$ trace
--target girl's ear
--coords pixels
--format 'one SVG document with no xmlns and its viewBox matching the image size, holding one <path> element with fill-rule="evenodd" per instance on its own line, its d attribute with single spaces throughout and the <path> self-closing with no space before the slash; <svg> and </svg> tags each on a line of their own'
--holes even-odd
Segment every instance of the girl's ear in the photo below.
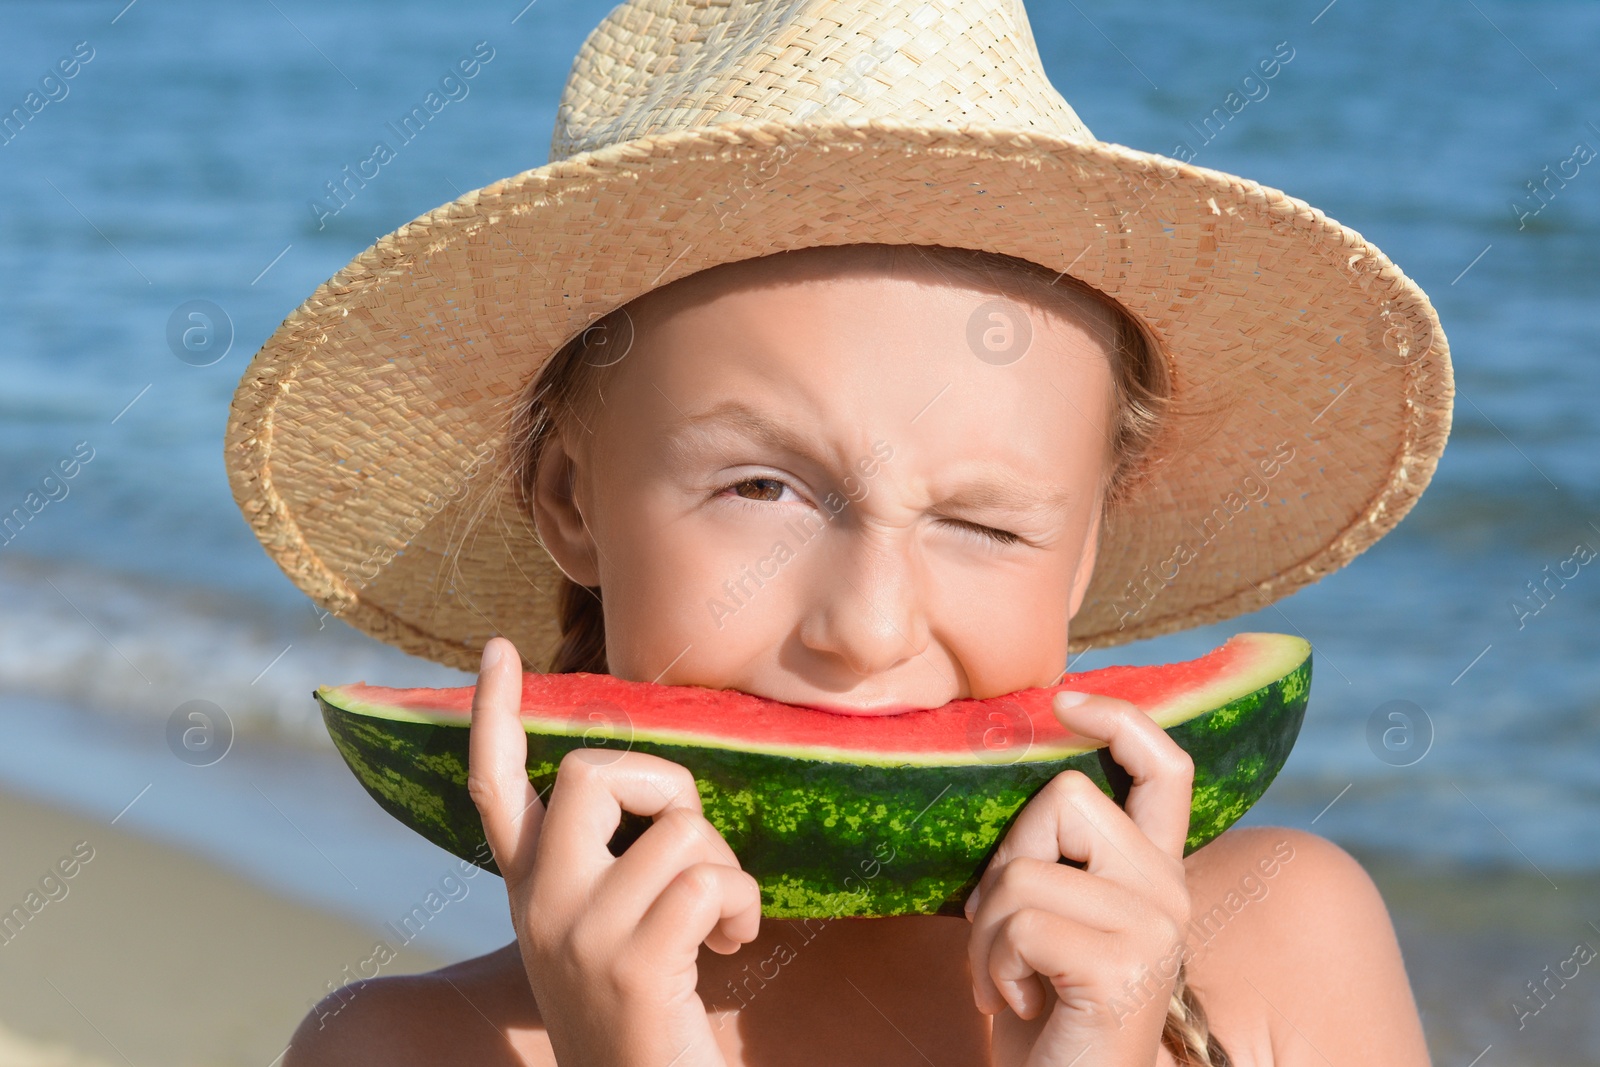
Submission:
<svg viewBox="0 0 1600 1067">
<path fill-rule="evenodd" d="M 578 472 L 575 461 L 566 446 L 561 430 L 558 426 L 552 429 L 543 446 L 535 476 L 533 509 L 536 528 L 543 544 L 562 572 L 576 584 L 592 588 L 599 585 L 596 545 L 579 509 L 574 490 Z"/>
<path fill-rule="evenodd" d="M 1074 577 L 1070 596 L 1069 619 L 1075 618 L 1078 613 L 1092 577 L 1097 556 L 1098 544 L 1101 528 L 1102 503 L 1097 502 L 1091 519 L 1087 536 Z"/>
</svg>

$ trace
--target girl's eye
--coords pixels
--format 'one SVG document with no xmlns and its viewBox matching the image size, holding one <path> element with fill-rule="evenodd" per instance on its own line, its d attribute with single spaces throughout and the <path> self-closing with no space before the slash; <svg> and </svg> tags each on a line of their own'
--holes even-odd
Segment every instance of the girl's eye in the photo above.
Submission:
<svg viewBox="0 0 1600 1067">
<path fill-rule="evenodd" d="M 1021 540 L 1020 536 L 1012 532 L 961 520 L 947 519 L 945 521 L 978 537 L 986 538 L 994 542 L 1005 545 L 1009 545 L 1017 543 Z"/>
<path fill-rule="evenodd" d="M 770 502 L 780 499 L 786 486 L 781 480 L 759 477 L 742 480 L 725 487 L 725 490 L 730 489 L 737 495 L 745 499 Z"/>
</svg>

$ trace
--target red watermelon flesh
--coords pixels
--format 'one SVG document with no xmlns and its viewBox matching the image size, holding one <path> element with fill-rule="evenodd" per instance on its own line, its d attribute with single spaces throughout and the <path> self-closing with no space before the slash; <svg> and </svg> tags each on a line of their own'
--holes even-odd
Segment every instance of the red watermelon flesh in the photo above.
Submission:
<svg viewBox="0 0 1600 1067">
<path fill-rule="evenodd" d="M 626 681 L 608 675 L 524 673 L 521 707 L 526 728 L 539 733 L 575 735 L 609 729 L 615 737 L 682 745 L 705 745 L 802 758 L 869 764 L 963 764 L 981 760 L 998 749 L 1025 749 L 1007 757 L 1046 761 L 1096 748 L 1102 743 L 1076 735 L 1060 724 L 1050 708 L 1054 693 L 1077 690 L 1128 700 L 1165 727 L 1278 679 L 1304 657 L 1304 643 L 1273 634 L 1240 634 L 1198 659 L 1153 667 L 1113 666 L 1066 676 L 1056 686 L 1031 688 L 981 700 L 959 699 L 939 708 L 886 715 L 852 715 L 781 703 L 737 691 Z M 475 687 L 392 689 L 358 683 L 337 687 L 338 704 L 349 711 L 367 711 L 393 719 L 446 725 L 468 723 Z"/>
</svg>

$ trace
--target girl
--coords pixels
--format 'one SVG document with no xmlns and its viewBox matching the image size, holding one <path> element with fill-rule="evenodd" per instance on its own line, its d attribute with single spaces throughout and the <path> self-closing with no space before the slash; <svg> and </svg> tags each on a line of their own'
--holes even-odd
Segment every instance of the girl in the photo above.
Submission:
<svg viewBox="0 0 1600 1067">
<path fill-rule="evenodd" d="M 1124 498 L 1172 406 L 1162 366 L 1135 323 L 1104 297 L 1020 259 L 942 247 L 847 245 L 785 253 L 710 269 L 642 296 L 569 343 L 538 384 L 519 471 L 544 542 L 565 573 L 562 646 L 551 669 L 609 671 L 623 678 L 720 687 L 853 714 L 882 714 L 1053 683 L 1095 560 L 1101 508 Z M 1055 708 L 1068 728 L 1103 741 L 1135 781 L 1124 812 L 1075 770 L 1061 775 L 1022 810 L 961 919 L 935 916 L 800 922 L 761 920 L 757 887 L 700 809 L 689 772 L 651 755 L 583 749 L 564 760 L 546 807 L 528 783 L 518 707 L 522 663 L 511 641 L 486 644 L 473 723 L 470 785 L 509 892 L 517 944 L 420 978 L 380 979 L 341 998 L 337 1017 L 314 1012 L 295 1039 L 287 1063 L 785 1064 L 789 1063 L 1210 1064 L 1428 1062 L 1419 1023 L 1383 903 L 1359 867 L 1335 845 L 1276 827 L 1229 831 L 1184 861 L 1192 768 L 1187 755 L 1133 705 L 1101 696 Z M 822 526 L 732 618 L 707 610 L 725 580 L 806 519 Z M 1030 350 L 998 366 L 967 348 L 964 321 L 996 297 L 1028 323 Z M 1190 923 L 1276 863 L 1267 892 L 1219 931 Z M 605 847 L 624 810 L 655 816 L 654 826 L 618 859 Z M 827 520 L 823 498 L 843 493 L 883 441 L 891 452 L 844 510 Z M 752 985 L 751 960 L 769 964 Z"/>
<path fill-rule="evenodd" d="M 1241 614 L 1338 568 L 1394 525 L 1425 486 L 1449 428 L 1448 350 L 1426 297 L 1354 231 L 1255 183 L 1094 140 L 1045 78 L 1016 0 L 814 4 L 630 0 L 585 42 L 563 96 L 551 164 L 468 195 L 390 235 L 324 286 L 269 339 L 241 384 L 228 434 L 233 490 L 265 545 L 313 598 L 367 631 L 446 664 L 479 666 L 468 782 L 508 889 L 516 943 L 436 973 L 362 983 L 307 1016 L 284 1059 L 287 1067 L 327 1063 L 641 1064 L 1427 1064 L 1423 1035 L 1384 903 L 1362 868 L 1332 843 L 1289 829 L 1232 830 L 1184 858 L 1193 766 L 1138 707 L 1098 696 L 1054 706 L 1067 728 L 1103 742 L 1134 783 L 1121 809 L 1080 773 L 1063 773 L 1022 809 L 961 916 L 772 922 L 682 768 L 643 753 L 582 750 L 566 758 L 547 798 L 531 791 L 516 712 L 522 653 L 549 654 L 548 669 L 735 689 L 844 714 L 891 714 L 1054 683 L 1071 647 L 1112 644 Z M 625 809 L 655 821 L 620 858 L 605 847 Z M 1271 508 L 1231 504 L 1274 454 Z M 774 576 L 730 600 L 724 584 L 760 559 Z"/>
</svg>

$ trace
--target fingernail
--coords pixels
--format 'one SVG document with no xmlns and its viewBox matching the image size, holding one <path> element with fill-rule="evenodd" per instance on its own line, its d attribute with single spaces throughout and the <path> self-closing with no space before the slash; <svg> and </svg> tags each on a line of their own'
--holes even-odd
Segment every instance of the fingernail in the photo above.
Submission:
<svg viewBox="0 0 1600 1067">
<path fill-rule="evenodd" d="M 979 904 L 980 892 L 978 887 L 974 887 L 964 906 L 964 910 L 966 917 L 970 920 L 975 913 Z"/>
<path fill-rule="evenodd" d="M 502 650 L 500 646 L 494 644 L 492 639 L 484 645 L 481 663 L 481 670 L 488 670 L 498 663 L 502 654 Z"/>
<path fill-rule="evenodd" d="M 1090 694 L 1074 691 L 1063 691 L 1056 694 L 1055 699 L 1057 706 L 1064 707 L 1071 707 L 1079 705 L 1085 702 L 1090 698 Z"/>
</svg>

